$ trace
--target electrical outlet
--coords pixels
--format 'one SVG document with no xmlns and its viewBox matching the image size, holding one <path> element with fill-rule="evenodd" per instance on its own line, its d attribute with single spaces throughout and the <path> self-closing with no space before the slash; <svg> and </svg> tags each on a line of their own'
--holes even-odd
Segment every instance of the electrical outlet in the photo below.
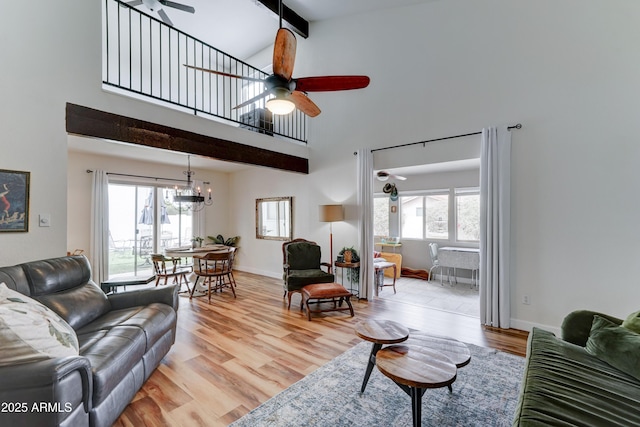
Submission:
<svg viewBox="0 0 640 427">
<path fill-rule="evenodd" d="M 530 299 L 529 295 L 523 295 L 522 299 L 522 303 L 526 305 L 529 305 L 530 303 Z"/>
</svg>

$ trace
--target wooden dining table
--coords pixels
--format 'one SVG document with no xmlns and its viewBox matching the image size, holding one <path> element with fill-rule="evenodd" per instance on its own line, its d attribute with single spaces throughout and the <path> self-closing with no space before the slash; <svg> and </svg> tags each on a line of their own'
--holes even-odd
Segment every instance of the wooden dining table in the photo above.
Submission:
<svg viewBox="0 0 640 427">
<path fill-rule="evenodd" d="M 167 248 L 164 250 L 164 254 L 166 257 L 179 258 L 193 257 L 195 255 L 204 255 L 211 252 L 224 252 L 229 250 L 229 247 L 219 244 L 214 245 L 208 245 L 200 247 L 192 248 Z"/>
<path fill-rule="evenodd" d="M 219 244 L 212 245 L 206 245 L 201 247 L 191 248 L 193 247 L 185 248 L 166 248 L 164 251 L 164 256 L 176 259 L 187 258 L 191 258 L 194 256 L 202 256 L 208 253 L 222 253 L 227 252 L 231 249 L 227 246 Z M 207 288 L 200 283 L 196 289 L 199 293 L 198 297 L 206 295 Z M 195 285 L 198 277 L 192 272 L 187 275 L 187 280 Z"/>
</svg>

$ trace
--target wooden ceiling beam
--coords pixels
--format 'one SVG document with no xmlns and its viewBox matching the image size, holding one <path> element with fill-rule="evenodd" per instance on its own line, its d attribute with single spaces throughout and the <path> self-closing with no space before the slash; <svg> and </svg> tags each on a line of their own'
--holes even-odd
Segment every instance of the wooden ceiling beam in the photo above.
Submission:
<svg viewBox="0 0 640 427">
<path fill-rule="evenodd" d="M 304 38 L 308 38 L 309 34 L 309 22 L 307 21 L 290 8 L 283 4 L 283 12 L 282 14 L 283 26 L 295 32 Z M 257 3 L 261 4 L 275 14 L 276 18 L 279 18 L 279 0 L 257 0 Z"/>
<path fill-rule="evenodd" d="M 213 159 L 257 166 L 262 166 L 287 171 L 308 174 L 309 168 L 308 159 L 259 148 L 227 140 L 195 133 L 158 124 L 73 104 L 66 103 L 66 129 L 68 133 L 85 136 L 129 143 L 207 157 Z"/>
</svg>

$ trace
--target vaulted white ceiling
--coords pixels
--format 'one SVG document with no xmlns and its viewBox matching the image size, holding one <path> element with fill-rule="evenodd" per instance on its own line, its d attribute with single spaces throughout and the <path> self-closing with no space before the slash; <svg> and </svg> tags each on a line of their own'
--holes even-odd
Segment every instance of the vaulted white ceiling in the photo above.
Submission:
<svg viewBox="0 0 640 427">
<path fill-rule="evenodd" d="M 166 7 L 164 9 L 175 27 L 231 55 L 244 60 L 272 44 L 278 27 L 278 17 L 256 0 L 173 0 L 195 8 L 194 14 Z M 284 4 L 310 23 L 333 18 L 367 12 L 378 9 L 400 7 L 435 0 L 285 0 Z M 159 18 L 156 12 L 149 12 L 144 5 L 139 5 L 139 9 Z M 309 37 L 313 37 L 313 31 L 311 27 Z"/>
</svg>

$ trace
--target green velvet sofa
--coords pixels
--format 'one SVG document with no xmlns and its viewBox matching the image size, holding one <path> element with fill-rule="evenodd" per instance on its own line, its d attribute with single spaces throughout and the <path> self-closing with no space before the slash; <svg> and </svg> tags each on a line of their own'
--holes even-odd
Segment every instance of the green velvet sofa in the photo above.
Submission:
<svg viewBox="0 0 640 427">
<path fill-rule="evenodd" d="M 535 327 L 529 335 L 525 368 L 521 391 L 512 426 L 640 426 L 640 355 L 639 334 L 621 326 L 623 320 L 596 312 L 583 310 L 571 313 L 564 320 L 561 328 L 562 340 L 550 332 Z"/>
</svg>

